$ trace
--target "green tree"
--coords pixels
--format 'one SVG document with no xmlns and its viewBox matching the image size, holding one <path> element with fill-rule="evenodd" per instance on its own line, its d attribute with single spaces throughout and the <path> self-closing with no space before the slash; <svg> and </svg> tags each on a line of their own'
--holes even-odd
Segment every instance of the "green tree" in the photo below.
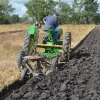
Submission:
<svg viewBox="0 0 100 100">
<path fill-rule="evenodd" d="M 30 1 L 25 4 L 25 5 L 27 9 L 27 13 L 29 17 L 33 19 L 33 22 L 37 20 L 40 21 L 42 21 L 44 16 L 46 16 L 52 14 L 52 12 L 56 11 L 55 10 L 56 2 L 53 0 L 30 0 Z"/>
<path fill-rule="evenodd" d="M 17 14 L 13 14 L 11 17 L 11 23 L 18 23 L 20 20 L 19 15 Z"/>
<path fill-rule="evenodd" d="M 100 14 L 96 14 L 93 19 L 94 23 L 96 24 L 100 24 Z"/>
<path fill-rule="evenodd" d="M 70 5 L 65 2 L 63 2 L 60 0 L 59 0 L 58 5 L 58 10 L 56 11 L 58 11 L 60 15 L 60 19 L 59 19 L 61 24 L 62 22 L 64 24 L 65 23 L 69 23 L 70 22 L 69 19 L 72 14 L 72 10 L 70 6 Z"/>
<path fill-rule="evenodd" d="M 94 23 L 94 17 L 97 16 L 97 12 L 98 8 L 99 5 L 98 5 L 97 1 L 93 0 L 74 0 L 73 5 L 72 3 L 73 13 L 73 19 L 74 23 L 80 24 L 83 23 L 89 24 L 90 23 Z"/>
<path fill-rule="evenodd" d="M 85 9 L 84 13 L 87 25 L 88 24 L 92 22 L 94 22 L 94 20 L 93 20 L 96 15 L 97 17 L 97 12 L 99 5 L 97 2 L 98 1 L 92 0 L 85 0 L 85 7 L 84 11 Z"/>
<path fill-rule="evenodd" d="M 32 24 L 31 18 L 30 20 L 27 15 L 25 15 L 20 18 L 20 23 L 27 23 L 25 24 L 30 23 Z"/>
<path fill-rule="evenodd" d="M 74 23 L 79 24 L 84 23 L 82 22 L 83 20 L 83 16 L 84 8 L 84 4 L 85 0 L 74 0 L 73 4 L 72 2 L 72 6 L 73 12 L 72 19 Z"/>
<path fill-rule="evenodd" d="M 11 5 L 9 0 L 0 0 L 0 18 L 2 18 L 2 22 L 0 22 L 1 23 L 9 23 L 10 21 L 10 15 L 14 10 L 15 9 L 11 7 L 13 6 Z"/>
<path fill-rule="evenodd" d="M 4 23 L 3 22 L 3 15 L 2 8 L 3 10 L 3 6 L 0 2 L 0 24 Z"/>
</svg>

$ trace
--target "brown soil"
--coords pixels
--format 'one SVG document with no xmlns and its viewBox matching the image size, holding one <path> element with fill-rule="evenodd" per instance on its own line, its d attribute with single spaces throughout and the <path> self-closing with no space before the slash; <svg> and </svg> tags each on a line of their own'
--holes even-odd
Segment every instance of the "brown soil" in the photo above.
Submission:
<svg viewBox="0 0 100 100">
<path fill-rule="evenodd" d="M 5 98 L 1 98 L 1 100 L 100 100 L 100 26 L 96 26 L 96 27 L 82 43 L 73 53 L 70 61 L 65 65 L 62 67 L 65 67 L 65 68 L 59 71 L 56 71 L 51 73 L 46 76 L 41 75 L 37 77 L 34 77 L 27 81 L 25 85 L 21 86 L 20 88 L 15 90 L 7 96 Z M 59 66 L 61 67 L 63 66 Z"/>
</svg>

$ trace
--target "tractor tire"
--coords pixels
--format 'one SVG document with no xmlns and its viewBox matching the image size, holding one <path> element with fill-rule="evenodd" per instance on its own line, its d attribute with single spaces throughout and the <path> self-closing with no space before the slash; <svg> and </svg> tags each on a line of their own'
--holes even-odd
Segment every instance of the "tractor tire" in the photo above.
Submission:
<svg viewBox="0 0 100 100">
<path fill-rule="evenodd" d="M 34 43 L 34 35 L 26 33 L 24 40 L 24 44 L 23 48 L 24 46 L 23 50 L 24 50 L 26 54 L 28 54 L 32 52 L 32 50 Z"/>
<path fill-rule="evenodd" d="M 71 42 L 71 33 L 70 32 L 66 32 L 64 36 L 63 44 L 62 51 L 62 61 L 64 61 L 65 62 L 70 60 L 70 54 Z"/>
<path fill-rule="evenodd" d="M 23 64 L 23 59 L 24 61 L 23 57 L 25 56 L 25 52 L 22 50 L 21 50 L 18 55 L 18 64 L 19 70 Z"/>
</svg>

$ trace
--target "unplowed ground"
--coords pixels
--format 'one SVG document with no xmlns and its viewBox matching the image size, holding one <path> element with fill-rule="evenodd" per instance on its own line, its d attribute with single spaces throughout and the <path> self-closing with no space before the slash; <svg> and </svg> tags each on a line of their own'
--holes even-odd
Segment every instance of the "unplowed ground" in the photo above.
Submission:
<svg viewBox="0 0 100 100">
<path fill-rule="evenodd" d="M 42 76 L 34 77 L 25 83 L 27 84 L 24 85 L 20 88 L 16 90 L 15 90 L 2 100 L 100 100 L 100 26 L 97 26 L 89 35 L 83 42 L 73 53 L 71 59 L 67 64 L 62 67 L 65 67 L 64 69 L 60 71 L 56 71 L 51 73 L 46 76 L 40 75 Z M 61 67 L 63 66 L 59 66 Z"/>
</svg>

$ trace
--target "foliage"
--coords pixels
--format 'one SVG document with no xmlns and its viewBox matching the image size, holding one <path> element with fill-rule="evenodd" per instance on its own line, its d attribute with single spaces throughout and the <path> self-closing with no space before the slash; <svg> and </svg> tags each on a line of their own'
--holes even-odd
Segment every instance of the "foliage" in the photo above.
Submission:
<svg viewBox="0 0 100 100">
<path fill-rule="evenodd" d="M 97 17 L 97 12 L 99 5 L 97 2 L 98 1 L 92 0 L 85 0 L 85 10 L 84 14 L 85 12 L 86 23 L 88 24 L 94 22 L 94 20 L 93 20 L 96 15 Z"/>
<path fill-rule="evenodd" d="M 27 9 L 27 13 L 29 16 L 29 17 L 33 19 L 33 21 L 39 20 L 37 21 L 42 21 L 43 17 L 48 16 L 46 15 L 53 14 L 51 13 L 55 11 L 54 7 L 55 9 L 56 3 L 54 0 L 46 0 L 48 1 L 44 0 L 30 0 L 29 2 L 25 4 L 25 5 Z"/>
<path fill-rule="evenodd" d="M 73 9 L 73 13 L 74 11 L 73 16 L 73 22 L 79 24 L 84 23 L 88 24 L 97 22 L 95 20 L 94 22 L 94 17 L 97 16 L 97 12 L 99 5 L 97 2 L 98 1 L 92 0 L 74 0 L 72 7 Z"/>
<path fill-rule="evenodd" d="M 30 20 L 27 15 L 23 15 L 25 16 L 21 17 L 19 22 L 22 23 L 28 24 L 32 24 L 31 18 Z"/>
<path fill-rule="evenodd" d="M 73 3 L 71 4 L 67 4 L 69 3 L 64 2 L 61 0 L 30 0 L 26 3 L 24 4 L 27 9 L 26 14 L 27 12 L 27 15 L 20 18 L 19 15 L 15 14 L 13 14 L 14 9 L 15 10 L 10 3 L 10 0 L 0 0 L 0 24 L 4 24 L 19 23 L 19 22 L 21 23 L 25 22 L 23 23 L 30 23 L 31 20 L 31 23 L 38 21 L 41 23 L 43 23 L 43 17 L 50 15 L 51 15 L 55 12 L 58 12 L 60 14 L 59 23 L 62 24 L 70 23 L 71 25 L 71 23 L 76 24 L 88 24 L 92 23 L 99 24 L 100 22 L 100 15 L 98 11 L 99 3 L 98 5 L 97 0 L 73 0 Z"/>
<path fill-rule="evenodd" d="M 2 24 L 3 23 L 7 23 L 5 24 L 10 23 L 10 15 L 14 10 L 15 9 L 11 7 L 13 6 L 11 5 L 9 0 L 0 0 L 0 23 Z"/>
<path fill-rule="evenodd" d="M 11 23 L 18 23 L 20 19 L 19 16 L 20 15 L 14 14 L 11 16 Z"/>
<path fill-rule="evenodd" d="M 62 22 L 64 24 L 65 23 L 69 23 L 70 21 L 69 16 L 73 15 L 72 14 L 72 10 L 69 4 L 66 3 L 61 1 L 62 0 L 59 0 L 58 4 L 58 8 L 57 11 L 58 11 L 60 15 L 60 19 L 59 19 L 61 24 Z"/>
</svg>

